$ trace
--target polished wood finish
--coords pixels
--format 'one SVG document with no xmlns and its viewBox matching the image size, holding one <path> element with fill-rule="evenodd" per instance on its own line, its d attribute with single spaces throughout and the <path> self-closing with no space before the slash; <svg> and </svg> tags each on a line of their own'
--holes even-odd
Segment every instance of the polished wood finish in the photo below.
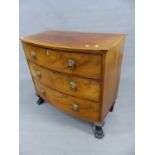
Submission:
<svg viewBox="0 0 155 155">
<path fill-rule="evenodd" d="M 122 58 L 123 54 L 124 40 L 126 35 L 122 34 L 89 33 L 69 32 L 51 31 L 41 33 L 21 38 L 25 53 L 33 79 L 37 94 L 46 101 L 62 110 L 71 114 L 87 120 L 98 124 L 102 124 L 107 114 L 111 108 L 117 97 L 118 91 L 121 67 Z"/>
<path fill-rule="evenodd" d="M 99 81 L 94 80 L 90 79 L 75 77 L 76 76 L 67 75 L 47 69 L 38 65 L 34 64 L 31 62 L 29 62 L 30 69 L 32 74 L 33 78 L 46 85 L 61 92 L 74 96 L 75 96 L 86 99 L 96 101 L 98 102 L 99 101 L 100 89 L 100 85 Z M 70 86 L 71 82 L 75 83 L 76 84 L 76 88 L 75 89 Z"/>
<path fill-rule="evenodd" d="M 118 91 L 119 81 L 120 77 L 121 65 L 123 53 L 123 49 L 124 41 L 123 39 L 118 45 L 107 52 L 103 55 L 102 59 L 104 60 L 102 66 L 102 75 L 101 75 L 103 82 L 102 80 L 101 104 L 100 122 L 104 122 L 103 121 L 106 115 L 109 111 L 109 110 L 115 101 L 117 97 Z"/>
<path fill-rule="evenodd" d="M 48 49 L 40 48 L 37 46 L 33 46 L 23 43 L 23 44 L 25 51 L 26 56 L 28 59 L 29 60 L 35 63 L 53 70 L 58 71 L 64 73 L 68 73 L 72 75 L 76 75 L 86 77 L 97 79 L 101 78 L 100 77 L 101 65 L 101 56 L 99 55 L 88 54 L 70 53 L 68 54 L 67 52 L 52 50 Z M 68 66 L 68 62 L 69 60 L 73 60 L 76 62 L 76 66 L 73 69 Z M 35 54 L 35 56 L 31 55 L 34 54 Z"/>
<path fill-rule="evenodd" d="M 94 121 L 98 121 L 99 113 L 99 105 L 97 103 L 93 102 L 70 96 L 67 95 L 54 90 L 42 84 L 37 81 L 35 81 L 36 88 L 39 96 L 40 96 L 46 101 L 50 103 L 58 108 L 75 116 L 88 120 L 93 122 Z M 76 105 L 80 106 L 79 107 L 77 110 L 73 110 L 73 105 L 77 104 Z"/>
<path fill-rule="evenodd" d="M 102 50 L 108 50 L 116 46 L 126 35 L 122 34 L 118 34 L 100 33 L 74 32 L 53 31 L 46 31 L 48 32 L 44 32 L 21 38 L 23 42 L 33 45 L 35 45 L 52 49 L 57 49 L 70 51 L 82 52 L 87 53 L 85 52 L 99 53 L 101 49 Z"/>
</svg>

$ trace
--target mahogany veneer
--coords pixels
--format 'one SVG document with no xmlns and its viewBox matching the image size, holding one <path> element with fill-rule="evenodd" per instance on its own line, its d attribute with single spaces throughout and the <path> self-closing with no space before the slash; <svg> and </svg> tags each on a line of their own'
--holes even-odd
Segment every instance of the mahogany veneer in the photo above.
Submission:
<svg viewBox="0 0 155 155">
<path fill-rule="evenodd" d="M 54 31 L 48 31 L 25 37 L 21 38 L 23 46 L 34 84 L 35 86 L 36 92 L 39 97 L 38 104 L 42 104 L 44 100 L 62 110 L 70 114 L 81 118 L 94 123 L 95 127 L 94 133 L 96 138 L 102 138 L 104 134 L 101 126 L 107 113 L 112 110 L 117 97 L 120 76 L 121 66 L 123 51 L 124 44 L 125 34 L 117 34 L 95 33 L 72 32 Z"/>
</svg>

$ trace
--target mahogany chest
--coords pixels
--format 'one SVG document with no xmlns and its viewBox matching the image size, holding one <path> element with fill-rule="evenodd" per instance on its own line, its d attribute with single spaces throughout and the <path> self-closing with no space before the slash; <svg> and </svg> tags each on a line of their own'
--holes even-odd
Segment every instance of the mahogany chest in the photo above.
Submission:
<svg viewBox="0 0 155 155">
<path fill-rule="evenodd" d="M 117 97 L 120 76 L 121 66 L 122 59 L 125 34 L 117 34 L 95 33 L 74 32 L 52 31 L 48 31 L 24 37 L 21 38 L 22 43 L 31 74 L 34 84 L 36 92 L 39 98 L 37 102 L 39 104 L 41 104 L 45 101 L 54 106 L 74 116 L 76 116 L 93 123 L 94 125 L 94 133 L 96 138 L 101 138 L 104 136 L 102 128 L 103 121 L 109 111 L 112 111 Z"/>
</svg>

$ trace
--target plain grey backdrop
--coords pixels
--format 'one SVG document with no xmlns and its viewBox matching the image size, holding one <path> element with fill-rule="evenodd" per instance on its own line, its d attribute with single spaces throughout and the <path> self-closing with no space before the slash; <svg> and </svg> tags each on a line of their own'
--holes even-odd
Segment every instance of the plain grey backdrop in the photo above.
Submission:
<svg viewBox="0 0 155 155">
<path fill-rule="evenodd" d="M 50 30 L 61 30 L 76 31 L 97 32 L 124 33 L 128 34 L 125 45 L 119 92 L 114 112 L 107 115 L 103 129 L 105 133 L 105 137 L 101 140 L 96 139 L 94 138 L 91 126 L 88 122 L 70 116 L 47 104 L 39 106 L 36 105 L 37 98 L 35 95 L 34 87 L 30 75 L 24 54 L 21 44 L 19 52 L 20 58 L 20 155 L 134 155 L 134 131 L 135 127 L 134 122 L 135 114 L 134 82 L 134 66 L 135 62 L 134 53 L 134 0 L 20 0 L 20 36 L 29 35 L 38 32 Z"/>
</svg>

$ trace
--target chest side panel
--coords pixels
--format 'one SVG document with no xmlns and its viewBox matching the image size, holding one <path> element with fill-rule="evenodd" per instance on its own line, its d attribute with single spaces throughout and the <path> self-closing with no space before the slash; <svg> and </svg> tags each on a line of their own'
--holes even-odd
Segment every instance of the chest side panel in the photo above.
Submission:
<svg viewBox="0 0 155 155">
<path fill-rule="evenodd" d="M 103 57 L 104 61 L 102 62 L 103 67 L 102 68 L 102 86 L 103 90 L 102 95 L 102 103 L 101 112 L 100 121 L 103 121 L 106 115 L 109 111 L 109 110 L 113 104 L 117 97 L 119 84 L 121 68 L 122 58 L 123 54 L 124 40 L 122 40 L 118 45 L 107 52 L 105 54 Z"/>
</svg>

